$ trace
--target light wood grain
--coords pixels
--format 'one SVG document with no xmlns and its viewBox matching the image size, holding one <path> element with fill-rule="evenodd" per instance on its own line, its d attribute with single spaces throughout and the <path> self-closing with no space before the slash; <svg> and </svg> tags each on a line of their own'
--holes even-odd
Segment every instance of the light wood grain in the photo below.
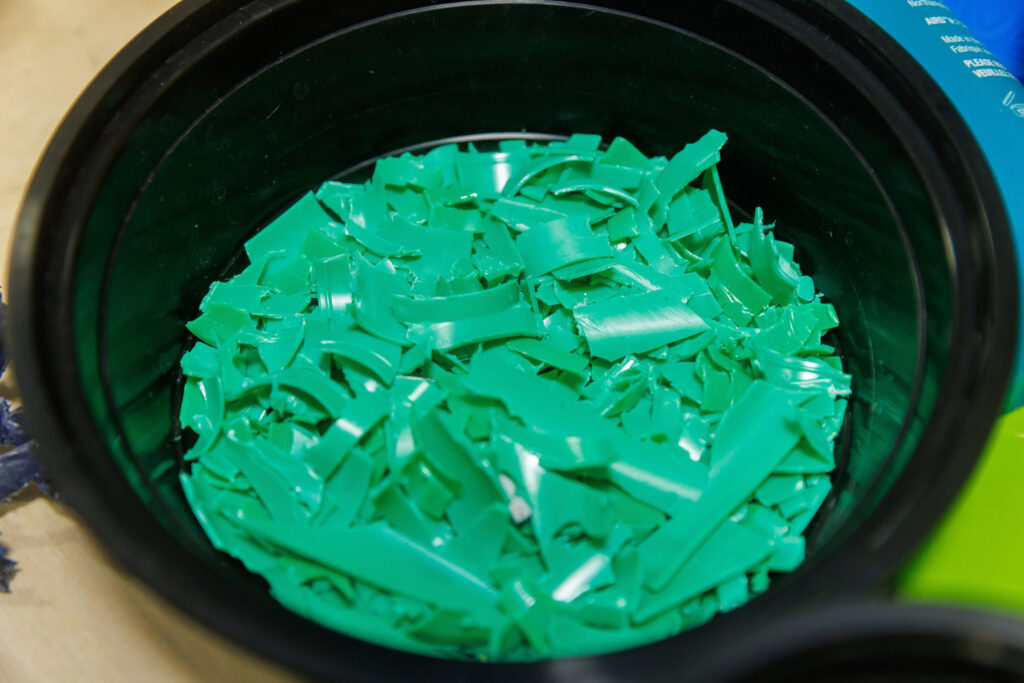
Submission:
<svg viewBox="0 0 1024 683">
<path fill-rule="evenodd" d="M 0 681 L 16 683 L 79 681 L 284 681 L 290 678 L 272 666 L 235 648 L 190 622 L 114 566 L 70 512 L 32 493 L 12 504 L 0 505 L 0 541 L 11 547 L 19 568 L 9 595 L 0 594 Z M 38 157 L 66 110 L 93 76 L 138 31 L 173 4 L 170 0 L 0 0 L 0 245 L 9 245 L 20 199 Z M 8 261 L 0 258 L 0 278 L 7 283 Z"/>
</svg>

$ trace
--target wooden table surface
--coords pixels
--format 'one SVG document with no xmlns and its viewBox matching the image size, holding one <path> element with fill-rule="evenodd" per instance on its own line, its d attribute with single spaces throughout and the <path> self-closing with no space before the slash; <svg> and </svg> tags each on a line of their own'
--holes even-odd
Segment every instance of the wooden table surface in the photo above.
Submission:
<svg viewBox="0 0 1024 683">
<path fill-rule="evenodd" d="M 71 512 L 30 491 L 11 504 L 0 505 L 0 541 L 11 548 L 10 557 L 19 563 L 10 594 L 0 594 L 0 680 L 6 683 L 82 681 L 290 681 L 290 677 L 269 664 L 248 655 L 194 625 L 112 564 Z M 0 0 L 0 244 L 9 245 L 20 199 L 38 156 L 63 115 L 91 78 L 137 32 L 173 4 L 172 0 Z M 7 283 L 8 262 L 0 258 L 0 278 Z M 8 384 L 5 396 L 15 391 Z"/>
</svg>

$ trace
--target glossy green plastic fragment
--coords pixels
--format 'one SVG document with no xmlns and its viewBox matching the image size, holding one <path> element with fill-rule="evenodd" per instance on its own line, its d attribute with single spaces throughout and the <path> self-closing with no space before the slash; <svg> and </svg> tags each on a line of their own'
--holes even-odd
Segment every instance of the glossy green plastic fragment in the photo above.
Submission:
<svg viewBox="0 0 1024 683">
<path fill-rule="evenodd" d="M 525 262 L 527 274 L 535 277 L 547 274 L 556 269 L 594 258 L 611 257 L 613 253 L 607 241 L 594 234 L 586 218 L 574 217 L 561 218 L 542 224 L 533 226 L 518 237 L 517 247 Z"/>
<path fill-rule="evenodd" d="M 593 470 L 609 466 L 619 455 L 619 446 L 610 438 L 579 436 L 561 436 L 540 432 L 521 426 L 514 421 L 498 416 L 494 416 L 494 429 L 499 435 L 498 439 L 511 445 L 517 459 L 523 452 L 537 456 L 539 467 L 559 472 L 571 472 Z M 521 472 L 511 472 L 518 480 L 522 481 Z"/>
<path fill-rule="evenodd" d="M 430 465 L 448 484 L 457 495 L 446 511 L 454 527 L 462 527 L 472 522 L 479 511 L 494 502 L 501 500 L 501 489 L 493 470 L 482 458 L 478 458 L 471 444 L 452 433 L 445 419 L 436 408 L 421 415 L 413 406 L 413 432 L 417 445 Z"/>
<path fill-rule="evenodd" d="M 397 319 L 405 324 L 412 323 L 454 321 L 467 319 L 495 313 L 509 309 L 520 301 L 520 290 L 513 281 L 477 292 L 447 297 L 440 297 L 420 299 L 404 296 L 396 296 L 392 303 Z"/>
<path fill-rule="evenodd" d="M 313 193 L 307 193 L 302 199 L 287 210 L 277 219 L 246 243 L 245 249 L 250 261 L 254 262 L 271 254 L 280 253 L 294 256 L 298 254 L 303 243 L 302 239 L 307 231 L 322 227 L 332 227 L 336 225 L 318 201 Z"/>
<path fill-rule="evenodd" d="M 616 360 L 630 354 L 651 351 L 659 347 L 695 336 L 708 328 L 707 323 L 687 306 L 661 289 L 648 293 L 622 297 L 579 307 L 574 310 L 574 316 L 581 331 L 586 338 L 591 352 L 594 356 L 608 360 Z"/>
<path fill-rule="evenodd" d="M 188 324 L 187 329 L 201 341 L 213 347 L 220 347 L 240 330 L 252 324 L 250 316 L 244 311 L 222 304 L 210 304 L 201 316 Z"/>
<path fill-rule="evenodd" d="M 480 356 L 471 364 L 470 372 L 461 382 L 462 386 L 471 393 L 500 401 L 512 416 L 517 417 L 532 428 L 547 433 L 565 435 L 584 435 L 595 438 L 610 435 L 615 428 L 614 423 L 595 413 L 579 401 L 578 394 L 547 377 L 537 376 L 487 356 Z"/>
<path fill-rule="evenodd" d="M 359 451 L 353 451 L 346 455 L 339 468 L 335 469 L 327 482 L 324 495 L 325 503 L 320 511 L 319 520 L 321 526 L 345 528 L 350 526 L 358 514 L 369 491 L 373 470 L 373 462 Z"/>
<path fill-rule="evenodd" d="M 482 578 L 475 576 L 379 522 L 344 530 L 335 528 L 325 529 L 300 528 L 272 523 L 252 523 L 247 526 L 256 537 L 376 586 L 411 597 L 426 596 L 428 600 L 440 607 L 474 613 L 485 610 L 496 603 L 497 596 Z M 356 547 L 360 552 L 351 552 Z"/>
<path fill-rule="evenodd" d="M 389 341 L 405 344 L 407 340 L 407 329 L 396 320 L 392 306 L 393 297 L 403 294 L 408 290 L 407 280 L 395 267 L 393 263 L 387 260 L 375 265 L 361 256 L 357 256 L 353 263 L 352 288 L 353 303 L 352 314 L 358 325 L 369 333 Z"/>
<path fill-rule="evenodd" d="M 507 348 L 542 363 L 546 366 L 578 374 L 583 374 L 589 364 L 586 358 L 563 350 L 550 343 L 532 339 L 515 339 L 507 344 Z"/>
<path fill-rule="evenodd" d="M 787 392 L 762 382 L 751 385 L 747 392 L 725 416 L 717 429 L 717 436 L 712 444 L 708 487 L 697 501 L 682 501 L 672 519 L 643 543 L 641 547 L 648 561 L 644 584 L 649 588 L 659 590 L 665 587 L 672 576 L 713 531 L 716 524 L 726 519 L 736 507 L 749 498 L 799 440 L 800 435 L 794 423 L 797 410 Z"/>
<path fill-rule="evenodd" d="M 597 654 L 665 638 L 756 598 L 779 572 L 794 571 L 808 552 L 803 535 L 831 491 L 834 448 L 853 383 L 823 336 L 840 323 L 758 208 L 751 223 L 733 224 L 718 168 L 726 135 L 713 130 L 672 157 L 647 157 L 628 141 L 581 134 L 548 145 L 508 139 L 491 152 L 452 145 L 380 160 L 366 184 L 327 183 L 305 196 L 245 244 L 251 263 L 233 280 L 213 284 L 188 329 L 198 340 L 182 358 L 181 426 L 196 435 L 179 476 L 187 499 L 212 544 L 265 577 L 274 596 L 286 606 L 331 628 L 387 646 L 435 656 L 495 661 Z"/>
<path fill-rule="evenodd" d="M 701 594 L 708 590 L 742 574 L 768 557 L 772 551 L 772 538 L 749 530 L 741 525 L 727 520 L 713 531 L 697 552 L 681 568 L 664 588 L 655 593 L 646 593 L 636 614 L 637 619 L 643 621 Z"/>
<path fill-rule="evenodd" d="M 771 296 L 743 271 L 739 264 L 733 247 L 727 239 L 720 239 L 710 254 L 713 260 L 711 272 L 731 299 L 735 300 L 753 315 L 757 315 L 767 307 L 771 300 Z"/>
<path fill-rule="evenodd" d="M 786 536 L 778 540 L 778 549 L 769 560 L 767 568 L 773 571 L 789 572 L 794 570 L 805 560 L 806 544 L 804 536 Z"/>
<path fill-rule="evenodd" d="M 642 171 L 650 171 L 653 167 L 651 160 L 626 139 L 617 136 L 610 144 L 604 156 L 598 161 L 597 166 L 608 165 L 615 165 L 638 169 Z"/>
<path fill-rule="evenodd" d="M 673 240 L 687 238 L 686 243 L 691 246 L 705 243 L 713 237 L 722 226 L 721 214 L 707 191 L 687 187 L 670 204 L 667 222 L 667 237 Z"/>
<path fill-rule="evenodd" d="M 416 341 L 429 339 L 433 349 L 441 352 L 453 350 L 471 344 L 511 337 L 534 337 L 540 335 L 540 330 L 535 312 L 526 304 L 520 303 L 505 310 L 462 320 L 435 323 L 427 325 L 414 325 L 409 328 L 409 336 Z"/>
<path fill-rule="evenodd" d="M 805 479 L 799 475 L 776 475 L 769 478 L 757 491 L 756 497 L 758 501 L 768 506 L 776 505 L 797 495 L 805 489 Z"/>
<path fill-rule="evenodd" d="M 636 443 L 621 438 L 619 446 L 619 458 L 607 466 L 610 480 L 636 499 L 673 516 L 681 501 L 696 501 L 700 499 L 708 485 L 709 472 L 705 465 L 693 462 L 677 445 L 661 445 L 651 442 Z"/>
<path fill-rule="evenodd" d="M 689 145 L 672 159 L 668 166 L 657 176 L 655 183 L 662 201 L 669 202 L 680 192 L 702 174 L 721 160 L 720 151 L 727 141 L 727 136 L 723 133 L 712 130 L 697 142 Z"/>
</svg>

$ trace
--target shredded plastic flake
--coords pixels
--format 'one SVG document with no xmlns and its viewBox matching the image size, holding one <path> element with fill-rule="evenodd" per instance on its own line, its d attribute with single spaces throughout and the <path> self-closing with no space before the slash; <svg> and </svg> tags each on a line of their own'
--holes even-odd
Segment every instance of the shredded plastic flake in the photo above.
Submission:
<svg viewBox="0 0 1024 683">
<path fill-rule="evenodd" d="M 513 661 L 608 652 L 665 638 L 743 604 L 767 589 L 773 573 L 793 571 L 805 557 L 804 531 L 826 498 L 851 380 L 822 336 L 840 322 L 757 209 L 752 223 L 733 223 L 716 166 L 727 136 L 714 130 L 672 158 L 648 158 L 621 137 L 603 149 L 597 136 L 581 135 L 544 145 L 507 141 L 495 153 L 445 146 L 420 156 L 383 159 L 365 185 L 327 183 L 297 203 L 245 245 L 251 265 L 230 281 L 214 283 L 189 328 L 199 341 L 181 360 L 185 378 L 180 422 L 197 435 L 180 480 L 211 542 L 266 578 L 275 597 L 295 611 L 354 636 L 401 649 L 446 657 Z"/>
</svg>

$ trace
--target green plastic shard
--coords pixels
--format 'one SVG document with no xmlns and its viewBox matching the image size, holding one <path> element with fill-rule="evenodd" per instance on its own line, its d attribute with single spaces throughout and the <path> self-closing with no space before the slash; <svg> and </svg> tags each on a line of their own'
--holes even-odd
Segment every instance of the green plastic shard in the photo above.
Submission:
<svg viewBox="0 0 1024 683">
<path fill-rule="evenodd" d="M 559 218 L 543 224 L 533 226 L 517 238 L 517 247 L 525 262 L 527 274 L 534 277 L 547 274 L 557 269 L 591 259 L 612 256 L 613 252 L 607 240 L 594 234 L 587 218 L 574 217 Z"/>
<path fill-rule="evenodd" d="M 313 193 L 307 193 L 302 199 L 287 210 L 277 219 L 246 243 L 245 250 L 251 262 L 255 262 L 271 254 L 283 254 L 294 256 L 300 254 L 304 236 L 307 232 L 314 229 L 335 227 L 340 232 L 343 228 L 333 221 Z"/>
<path fill-rule="evenodd" d="M 756 382 L 725 416 L 717 429 L 718 433 L 711 447 L 711 463 L 708 488 L 696 501 L 683 500 L 670 521 L 649 537 L 641 546 L 647 561 L 645 584 L 648 588 L 661 589 L 721 522 L 738 506 L 750 497 L 798 442 L 800 435 L 794 423 L 797 409 L 787 392 L 762 382 Z"/>
<path fill-rule="evenodd" d="M 409 329 L 409 337 L 418 342 L 428 340 L 434 350 L 445 352 L 471 344 L 512 337 L 539 336 L 540 330 L 536 314 L 528 305 L 521 303 L 505 310 L 466 319 L 422 325 L 412 325 Z"/>
<path fill-rule="evenodd" d="M 700 548 L 680 569 L 662 589 L 655 593 L 646 593 L 635 616 L 639 621 L 645 621 L 675 606 L 682 604 L 727 581 L 743 574 L 771 555 L 773 546 L 772 537 L 751 531 L 737 523 L 726 521 L 710 535 Z"/>
<path fill-rule="evenodd" d="M 720 151 L 727 141 L 727 136 L 723 133 L 712 130 L 696 143 L 688 145 L 674 157 L 665 169 L 657 176 L 655 183 L 662 202 L 671 202 L 675 196 L 709 169 L 721 160 Z"/>
<path fill-rule="evenodd" d="M 393 298 L 408 291 L 408 285 L 405 276 L 397 270 L 392 262 L 385 260 L 376 266 L 361 256 L 357 256 L 353 264 L 352 286 L 353 316 L 360 327 L 370 333 L 383 339 L 405 345 L 409 331 L 396 319 L 392 306 Z"/>
<path fill-rule="evenodd" d="M 392 303 L 397 319 L 405 324 L 414 323 L 454 321 L 494 314 L 512 308 L 520 299 L 520 291 L 514 282 L 507 282 L 497 286 L 472 293 L 447 297 L 419 298 L 396 296 Z"/>
<path fill-rule="evenodd" d="M 578 326 L 587 340 L 591 352 L 594 356 L 607 360 L 617 360 L 628 355 L 650 351 L 666 345 L 695 336 L 708 328 L 707 323 L 687 306 L 661 289 L 652 292 L 613 299 L 579 307 L 574 310 L 574 316 Z"/>
<path fill-rule="evenodd" d="M 610 480 L 637 500 L 659 509 L 670 515 L 674 514 L 681 501 L 696 501 L 700 499 L 709 483 L 709 474 L 706 466 L 692 461 L 686 452 L 675 445 L 661 445 L 651 442 L 630 443 L 623 438 L 619 452 L 619 458 L 607 466 Z"/>
<path fill-rule="evenodd" d="M 618 137 L 612 141 L 604 155 L 595 166 L 613 165 L 637 169 L 641 171 L 651 171 L 654 167 L 653 163 L 628 140 Z"/>
<path fill-rule="evenodd" d="M 671 158 L 649 158 L 626 140 L 583 135 L 543 145 L 508 139 L 491 152 L 446 145 L 423 154 L 382 159 L 364 185 L 329 182 L 305 196 L 245 244 L 250 265 L 230 281 L 213 283 L 188 329 L 197 340 L 182 358 L 181 426 L 195 435 L 180 476 L 183 490 L 210 542 L 265 578 L 280 603 L 330 628 L 389 647 L 435 656 L 496 662 L 590 655 L 647 644 L 739 607 L 768 589 L 776 573 L 793 571 L 809 552 L 803 535 L 831 491 L 834 449 L 853 381 L 822 336 L 840 323 L 758 208 L 751 223 L 734 225 L 717 167 L 727 136 L 714 130 Z"/>
<path fill-rule="evenodd" d="M 585 372 L 589 364 L 586 358 L 566 351 L 551 343 L 532 339 L 517 339 L 507 343 L 507 348 L 539 362 L 549 367 L 581 375 Z"/>
<path fill-rule="evenodd" d="M 288 525 L 254 522 L 246 525 L 255 537 L 272 544 L 376 586 L 411 597 L 423 596 L 439 607 L 476 613 L 496 604 L 497 595 L 482 578 L 475 576 L 389 528 L 386 524 L 377 523 L 344 530 L 333 528 L 327 529 L 299 528 Z"/>
<path fill-rule="evenodd" d="M 239 331 L 253 324 L 250 316 L 245 311 L 221 304 L 211 304 L 200 317 L 188 324 L 187 329 L 201 341 L 213 347 L 220 347 Z"/>
</svg>

